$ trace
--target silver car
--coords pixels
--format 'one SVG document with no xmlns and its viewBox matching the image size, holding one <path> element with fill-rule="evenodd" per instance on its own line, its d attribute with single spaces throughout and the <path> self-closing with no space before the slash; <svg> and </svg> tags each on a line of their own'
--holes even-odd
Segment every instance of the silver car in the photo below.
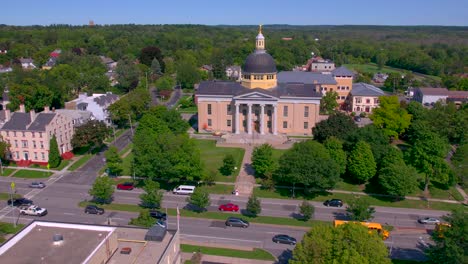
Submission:
<svg viewBox="0 0 468 264">
<path fill-rule="evenodd" d="M 433 225 L 440 223 L 440 220 L 436 218 L 432 217 L 424 217 L 426 218 L 422 218 L 418 219 L 418 222 L 422 224 L 435 224 Z"/>
<path fill-rule="evenodd" d="M 41 189 L 46 187 L 46 185 L 44 183 L 40 182 L 33 182 L 28 186 L 31 188 L 39 188 Z"/>
</svg>

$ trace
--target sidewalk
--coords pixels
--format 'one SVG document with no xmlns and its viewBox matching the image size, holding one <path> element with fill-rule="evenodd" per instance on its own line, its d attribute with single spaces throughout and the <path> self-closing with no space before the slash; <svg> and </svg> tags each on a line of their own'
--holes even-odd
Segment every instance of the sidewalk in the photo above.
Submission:
<svg viewBox="0 0 468 264">
<path fill-rule="evenodd" d="M 252 162 L 251 159 L 252 154 L 253 150 L 253 146 L 244 146 L 245 150 L 245 153 L 242 162 L 242 167 L 240 172 L 236 180 L 235 188 L 239 191 L 239 195 L 245 196 L 249 196 L 252 194 L 255 183 L 255 179 L 253 175 L 254 171 L 251 165 Z"/>
</svg>

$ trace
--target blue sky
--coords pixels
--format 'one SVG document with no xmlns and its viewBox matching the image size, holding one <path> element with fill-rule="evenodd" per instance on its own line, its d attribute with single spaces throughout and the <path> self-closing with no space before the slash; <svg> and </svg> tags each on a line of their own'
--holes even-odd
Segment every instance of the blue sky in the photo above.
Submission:
<svg viewBox="0 0 468 264">
<path fill-rule="evenodd" d="M 231 25 L 274 24 L 309 25 L 445 25 L 468 26 L 468 0 L 320 0 L 228 0 L 126 0 L 11 0 L 0 3 L 1 14 L 0 24 L 17 25 L 39 25 L 62 24 L 83 25 L 94 19 L 96 24 L 205 24 L 210 25 L 227 24 Z"/>
</svg>

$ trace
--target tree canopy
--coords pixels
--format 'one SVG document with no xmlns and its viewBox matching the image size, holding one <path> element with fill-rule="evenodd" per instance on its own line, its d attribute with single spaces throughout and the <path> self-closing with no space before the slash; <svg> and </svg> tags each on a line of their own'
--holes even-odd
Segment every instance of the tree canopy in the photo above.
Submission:
<svg viewBox="0 0 468 264">
<path fill-rule="evenodd" d="M 359 141 L 351 152 L 348 157 L 348 164 L 347 168 L 348 172 L 353 179 L 361 182 L 365 182 L 372 178 L 375 175 L 377 166 L 371 150 L 370 145 L 363 141 Z"/>
<path fill-rule="evenodd" d="M 273 172 L 276 168 L 276 163 L 274 159 L 273 158 L 273 149 L 271 145 L 267 144 L 263 144 L 259 146 L 254 148 L 252 155 L 252 166 L 255 171 L 255 175 L 258 177 L 264 177 L 268 174 L 272 174 Z"/>
<path fill-rule="evenodd" d="M 320 122 L 316 124 L 316 125 L 312 130 L 315 139 L 320 142 L 324 142 L 328 138 L 333 136 L 341 140 L 344 140 L 348 134 L 352 133 L 357 127 L 357 126 L 350 116 L 347 115 L 340 112 L 337 112 L 330 115 L 327 119 Z"/>
<path fill-rule="evenodd" d="M 399 135 L 403 133 L 409 126 L 411 121 L 411 115 L 409 115 L 405 109 L 401 108 L 397 96 L 381 96 L 379 98 L 380 102 L 379 107 L 374 109 L 370 117 L 374 124 L 376 126 L 383 129 L 385 134 L 390 137 L 397 139 Z"/>
</svg>

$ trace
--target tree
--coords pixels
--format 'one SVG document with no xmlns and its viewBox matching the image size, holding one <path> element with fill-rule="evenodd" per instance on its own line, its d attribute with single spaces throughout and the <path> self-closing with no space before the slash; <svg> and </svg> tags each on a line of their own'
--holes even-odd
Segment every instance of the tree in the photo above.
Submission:
<svg viewBox="0 0 468 264">
<path fill-rule="evenodd" d="M 388 194 L 403 197 L 415 191 L 418 187 L 418 176 L 417 172 L 413 167 L 405 165 L 406 164 L 390 164 L 387 166 L 382 168 L 379 173 L 379 183 L 385 190 Z"/>
<path fill-rule="evenodd" d="M 205 209 L 210 203 L 210 199 L 209 194 L 205 189 L 201 188 L 195 188 L 195 190 L 187 200 L 187 202 L 196 207 L 195 211 L 201 212 L 202 211 L 207 210 Z"/>
<path fill-rule="evenodd" d="M 10 145 L 5 141 L 4 141 L 2 136 L 0 134 L 0 159 L 4 161 L 6 160 L 6 156 L 9 150 Z"/>
<path fill-rule="evenodd" d="M 388 59 L 387 55 L 386 54 L 381 52 L 382 53 L 377 54 L 376 57 L 376 62 L 378 66 L 378 69 L 381 70 L 386 63 Z"/>
<path fill-rule="evenodd" d="M 116 176 L 120 175 L 123 170 L 121 164 L 122 164 L 122 160 L 118 152 L 118 148 L 114 146 L 110 146 L 108 150 L 105 152 L 105 156 L 108 170 L 109 170 L 109 175 Z"/>
<path fill-rule="evenodd" d="M 175 82 L 173 78 L 169 76 L 163 76 L 156 81 L 155 85 L 158 90 L 173 90 L 175 85 Z"/>
<path fill-rule="evenodd" d="M 219 171 L 225 176 L 230 176 L 234 171 L 234 167 L 235 169 L 236 162 L 233 155 L 232 154 L 228 154 L 224 157 L 223 161 L 223 165 L 219 168 Z"/>
<path fill-rule="evenodd" d="M 302 214 L 304 221 L 307 221 L 311 219 L 314 213 L 315 209 L 315 207 L 305 200 L 304 200 L 300 206 L 300 214 Z"/>
<path fill-rule="evenodd" d="M 339 106 L 337 101 L 336 101 L 338 97 L 338 93 L 334 91 L 330 91 L 326 93 L 325 94 L 322 98 L 320 104 L 320 110 L 325 114 L 329 114 L 334 112 L 338 106 Z"/>
<path fill-rule="evenodd" d="M 54 134 L 50 140 L 49 147 L 48 163 L 51 168 L 55 168 L 59 166 L 61 162 L 61 158 L 55 134 Z"/>
<path fill-rule="evenodd" d="M 466 239 L 468 236 L 468 216 L 466 210 L 454 210 L 450 215 L 442 218 L 451 226 L 432 233 L 432 238 L 436 244 L 429 247 L 427 251 L 431 263 L 447 263 L 460 264 L 467 263 L 468 259 L 468 244 Z"/>
<path fill-rule="evenodd" d="M 353 132 L 349 133 L 345 140 L 344 148 L 349 154 L 352 150 L 359 141 L 365 141 L 371 146 L 372 152 L 377 163 L 380 163 L 382 158 L 386 153 L 390 147 L 389 140 L 388 136 L 386 136 L 383 130 L 378 128 L 372 124 L 361 128 L 353 130 Z"/>
<path fill-rule="evenodd" d="M 335 227 L 324 225 L 317 225 L 313 227 L 305 235 L 301 242 L 297 244 L 293 252 L 293 256 L 289 263 L 294 264 L 312 263 L 317 264 L 350 263 L 373 263 L 390 264 L 391 260 L 388 256 L 388 250 L 381 237 L 375 232 L 369 232 L 367 228 L 359 224 L 349 223 Z"/>
<path fill-rule="evenodd" d="M 159 59 L 154 58 L 151 63 L 151 72 L 156 75 L 161 76 L 162 74 L 162 72 L 160 64 L 158 60 Z"/>
<path fill-rule="evenodd" d="M 347 158 L 346 153 L 343 149 L 343 145 L 342 141 L 334 137 L 330 137 L 323 143 L 324 147 L 329 151 L 330 156 L 336 163 L 339 167 L 339 171 L 340 175 L 344 174 L 346 170 L 346 166 Z"/>
<path fill-rule="evenodd" d="M 136 88 L 128 93 L 117 101 L 112 104 L 108 107 L 112 121 L 112 123 L 121 127 L 129 127 L 130 123 L 130 120 L 136 121 L 150 108 L 151 97 L 147 89 L 141 88 Z"/>
<path fill-rule="evenodd" d="M 113 180 L 106 176 L 102 176 L 104 177 L 97 177 L 92 187 L 89 191 L 89 195 L 93 196 L 94 201 L 95 201 L 102 204 L 103 203 L 110 203 L 115 189 L 114 190 Z"/>
<path fill-rule="evenodd" d="M 264 177 L 268 174 L 271 174 L 276 168 L 276 164 L 274 159 L 273 158 L 273 149 L 271 145 L 267 144 L 263 144 L 259 146 L 254 148 L 251 159 L 252 161 L 252 167 L 255 171 L 255 175 L 258 177 Z"/>
<path fill-rule="evenodd" d="M 348 116 L 340 112 L 337 112 L 330 115 L 329 118 L 318 123 L 316 125 L 312 130 L 313 132 L 314 138 L 320 142 L 324 142 L 327 138 L 333 136 L 339 139 L 344 140 L 348 134 L 352 132 L 353 130 L 357 129 L 357 126 L 350 116 Z"/>
<path fill-rule="evenodd" d="M 198 83 L 200 80 L 200 75 L 199 71 L 196 66 L 188 62 L 184 61 L 182 61 L 182 62 L 178 64 L 176 68 L 177 74 L 177 81 L 181 84 L 182 88 L 192 89 L 194 88 L 194 84 Z"/>
<path fill-rule="evenodd" d="M 107 136 L 110 135 L 110 129 L 106 126 L 104 122 L 96 120 L 91 120 L 86 123 L 76 128 L 71 143 L 74 149 L 80 149 L 78 148 L 88 149 L 91 151 L 94 149 L 100 149 L 104 145 L 104 141 Z"/>
<path fill-rule="evenodd" d="M 158 47 L 152 46 L 148 46 L 141 49 L 140 58 L 140 62 L 143 64 L 147 65 L 148 67 L 152 65 L 153 60 L 156 59 L 160 63 L 161 71 L 164 72 L 165 68 L 164 58 L 161 51 Z"/>
<path fill-rule="evenodd" d="M 348 206 L 346 208 L 347 215 L 351 220 L 358 221 L 366 221 L 370 220 L 374 217 L 373 215 L 375 212 L 375 208 L 371 207 L 369 201 L 366 199 L 361 197 L 359 198 L 355 198 L 351 200 L 348 202 Z"/>
<path fill-rule="evenodd" d="M 279 169 L 274 173 L 274 177 L 278 182 L 289 183 L 301 183 L 308 189 L 314 191 L 321 191 L 329 189 L 332 189 L 339 180 L 339 168 L 335 161 L 330 156 L 324 146 L 317 142 L 311 140 L 294 144 L 293 147 L 284 153 L 279 161 Z"/>
<path fill-rule="evenodd" d="M 458 146 L 455 153 L 452 158 L 452 162 L 454 169 L 455 174 L 457 175 L 457 179 L 459 184 L 465 187 L 468 185 L 468 165 L 467 167 L 468 161 L 468 142 L 464 142 L 463 144 Z"/>
<path fill-rule="evenodd" d="M 119 60 L 117 66 L 115 70 L 117 74 L 117 76 L 118 86 L 123 89 L 123 91 L 127 92 L 132 90 L 136 87 L 137 87 L 139 80 L 139 71 L 137 67 L 131 59 L 127 57 L 122 58 L 124 59 Z"/>
<path fill-rule="evenodd" d="M 376 164 L 369 144 L 363 141 L 359 141 L 351 152 L 348 157 L 348 163 L 347 168 L 350 176 L 357 180 L 361 182 L 366 182 L 374 176 L 376 172 Z"/>
<path fill-rule="evenodd" d="M 159 183 L 155 181 L 150 179 L 145 179 L 144 184 L 143 190 L 146 192 L 140 195 L 141 202 L 141 205 L 146 208 L 160 208 L 162 201 L 163 197 L 163 193 L 160 189 L 160 187 Z"/>
<path fill-rule="evenodd" d="M 409 115 L 405 109 L 401 108 L 397 96 L 379 96 L 380 103 L 379 107 L 374 109 L 372 115 L 371 113 L 370 118 L 374 123 L 374 125 L 384 130 L 385 134 L 389 137 L 397 138 L 401 134 L 409 127 L 411 119 L 411 115 Z"/>
<path fill-rule="evenodd" d="M 151 216 L 148 210 L 143 210 L 145 211 L 140 211 L 140 213 L 138 217 L 136 218 L 131 218 L 129 224 L 132 225 L 149 228 L 150 227 L 151 227 L 155 224 L 157 220 Z"/>
<path fill-rule="evenodd" d="M 254 217 L 261 213 L 261 203 L 260 201 L 255 194 L 252 194 L 249 198 L 246 207 L 247 212 Z"/>
</svg>

